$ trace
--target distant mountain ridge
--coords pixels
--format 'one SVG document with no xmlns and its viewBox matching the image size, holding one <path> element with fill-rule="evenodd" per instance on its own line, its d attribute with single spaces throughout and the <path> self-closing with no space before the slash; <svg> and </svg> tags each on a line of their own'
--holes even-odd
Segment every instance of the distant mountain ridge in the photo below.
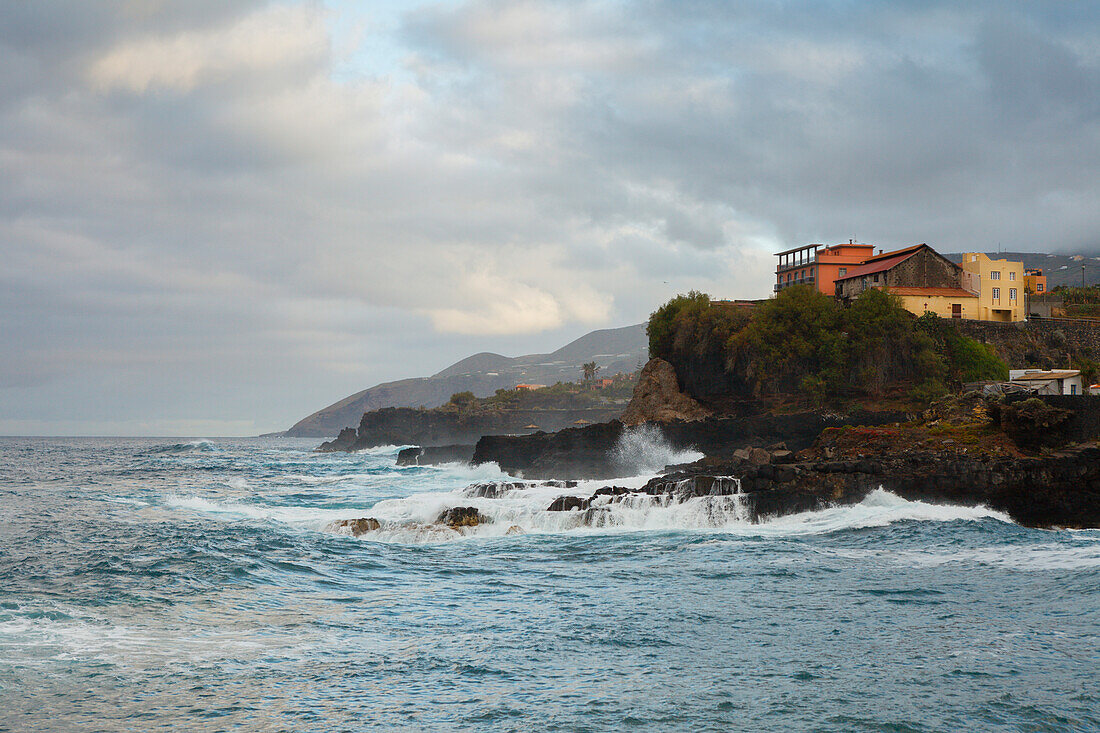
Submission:
<svg viewBox="0 0 1100 733">
<path fill-rule="evenodd" d="M 552 384 L 561 381 L 574 381 L 581 377 L 581 365 L 595 360 L 605 375 L 634 371 L 648 360 L 648 341 L 643 323 L 621 328 L 597 330 L 583 336 L 551 353 L 508 357 L 489 352 L 482 352 L 465 358 L 429 377 L 411 378 L 380 384 L 347 397 L 302 419 L 287 431 L 286 435 L 296 437 L 328 437 L 337 435 L 342 428 L 358 426 L 364 412 L 389 407 L 435 407 L 443 404 L 456 392 L 471 391 L 478 397 L 488 397 L 498 390 L 511 388 L 520 383 Z"/>
</svg>

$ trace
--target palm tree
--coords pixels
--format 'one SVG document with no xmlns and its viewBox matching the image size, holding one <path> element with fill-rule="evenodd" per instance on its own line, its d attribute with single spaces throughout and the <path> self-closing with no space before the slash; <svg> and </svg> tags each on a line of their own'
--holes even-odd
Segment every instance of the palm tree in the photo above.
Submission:
<svg viewBox="0 0 1100 733">
<path fill-rule="evenodd" d="M 584 380 L 587 384 L 594 380 L 600 368 L 594 360 L 583 364 L 582 367 Z"/>
</svg>

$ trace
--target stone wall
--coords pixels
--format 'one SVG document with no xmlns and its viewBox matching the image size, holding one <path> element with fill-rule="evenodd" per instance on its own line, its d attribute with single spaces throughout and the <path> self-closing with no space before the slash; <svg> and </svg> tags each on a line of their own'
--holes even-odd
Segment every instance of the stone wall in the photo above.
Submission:
<svg viewBox="0 0 1100 733">
<path fill-rule="evenodd" d="M 995 346 L 1000 342 L 1026 334 L 1034 335 L 1057 342 L 1064 342 L 1057 345 L 1066 348 L 1100 353 L 1100 321 L 1034 319 L 1027 321 L 1013 323 L 967 320 L 953 320 L 952 323 L 965 335 L 985 343 L 991 343 Z"/>
<path fill-rule="evenodd" d="M 902 287 L 961 287 L 962 268 L 928 249 L 923 249 L 899 264 L 887 272 L 887 285 Z"/>
</svg>

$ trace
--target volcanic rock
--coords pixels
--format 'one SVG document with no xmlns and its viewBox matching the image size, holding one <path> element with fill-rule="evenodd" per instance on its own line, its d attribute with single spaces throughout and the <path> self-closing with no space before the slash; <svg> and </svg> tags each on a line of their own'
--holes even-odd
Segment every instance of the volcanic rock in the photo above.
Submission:
<svg viewBox="0 0 1100 733">
<path fill-rule="evenodd" d="M 554 500 L 546 511 L 565 511 L 582 510 L 587 509 L 590 503 L 590 499 L 573 496 L 561 496 Z"/>
<path fill-rule="evenodd" d="M 437 519 L 436 522 L 440 524 L 444 524 L 453 528 L 464 527 L 470 527 L 490 523 L 490 519 L 479 513 L 477 507 L 452 507 L 442 512 Z"/>
<path fill-rule="evenodd" d="M 711 415 L 710 411 L 681 391 L 675 370 L 670 363 L 662 359 L 654 358 L 645 365 L 641 372 L 630 403 L 620 418 L 623 424 L 630 426 L 646 422 L 661 422 L 674 420 L 691 421 L 699 420 Z"/>
<path fill-rule="evenodd" d="M 357 537 L 369 531 L 378 530 L 381 526 L 379 521 L 375 518 L 364 518 L 340 520 L 331 523 L 327 528 L 332 531 Z"/>
</svg>

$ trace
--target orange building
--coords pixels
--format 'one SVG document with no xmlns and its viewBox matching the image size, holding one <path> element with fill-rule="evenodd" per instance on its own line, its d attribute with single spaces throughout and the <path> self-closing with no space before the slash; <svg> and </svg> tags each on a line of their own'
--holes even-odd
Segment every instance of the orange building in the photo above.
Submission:
<svg viewBox="0 0 1100 733">
<path fill-rule="evenodd" d="M 849 243 L 827 246 L 820 244 L 807 245 L 775 254 L 779 259 L 776 272 L 777 281 L 774 287 L 775 293 L 790 285 L 807 284 L 816 287 L 820 292 L 832 296 L 835 290 L 835 281 L 846 276 L 849 271 L 875 255 L 873 245 L 855 243 L 851 239 Z"/>
<path fill-rule="evenodd" d="M 1043 274 L 1042 269 L 1024 269 L 1024 289 L 1027 294 L 1043 294 L 1047 292 L 1047 278 Z"/>
</svg>

